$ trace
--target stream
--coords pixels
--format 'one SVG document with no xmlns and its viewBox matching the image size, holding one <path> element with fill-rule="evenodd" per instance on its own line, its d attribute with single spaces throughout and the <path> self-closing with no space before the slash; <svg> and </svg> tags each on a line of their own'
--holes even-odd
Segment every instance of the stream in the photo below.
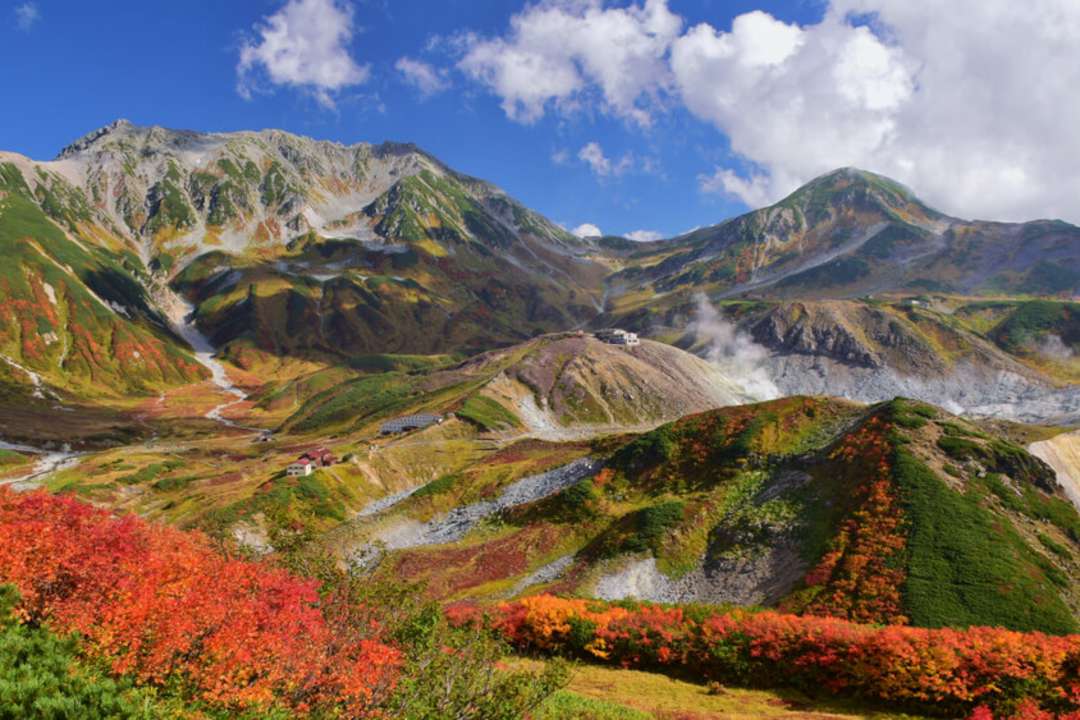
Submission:
<svg viewBox="0 0 1080 720">
<path fill-rule="evenodd" d="M 62 450 L 45 450 L 25 445 L 12 443 L 0 440 L 0 449 L 39 456 L 30 472 L 22 476 L 0 479 L 0 485 L 7 485 L 18 491 L 30 490 L 39 487 L 43 479 L 56 472 L 73 466 L 78 463 L 82 453 L 74 452 L 66 444 Z"/>
<path fill-rule="evenodd" d="M 223 364 L 215 358 L 216 350 L 208 338 L 199 331 L 194 321 L 194 306 L 165 285 L 155 287 L 155 296 L 159 306 L 163 309 L 172 329 L 192 347 L 195 359 L 210 371 L 212 383 L 226 393 L 234 398 L 213 408 L 205 414 L 206 418 L 229 428 L 240 429 L 265 434 L 265 429 L 242 425 L 225 417 L 223 412 L 245 401 L 249 395 L 232 383 Z"/>
</svg>

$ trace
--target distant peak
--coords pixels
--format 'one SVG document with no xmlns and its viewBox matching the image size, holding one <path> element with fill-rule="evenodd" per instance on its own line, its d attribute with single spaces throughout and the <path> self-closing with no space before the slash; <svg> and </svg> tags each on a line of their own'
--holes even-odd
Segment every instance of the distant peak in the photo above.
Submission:
<svg viewBox="0 0 1080 720">
<path fill-rule="evenodd" d="M 912 190 L 901 183 L 883 175 L 851 166 L 846 166 L 831 171 L 814 178 L 797 189 L 781 202 L 781 204 L 790 200 L 804 198 L 821 191 L 833 192 L 854 187 L 878 193 L 883 193 L 908 202 L 921 202 Z"/>
</svg>

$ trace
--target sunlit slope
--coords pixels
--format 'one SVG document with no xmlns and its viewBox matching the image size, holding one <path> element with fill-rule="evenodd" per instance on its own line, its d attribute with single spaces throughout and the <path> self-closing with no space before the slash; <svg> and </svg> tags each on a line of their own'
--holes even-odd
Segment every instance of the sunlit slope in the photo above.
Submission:
<svg viewBox="0 0 1080 720">
<path fill-rule="evenodd" d="M 776 606 L 794 612 L 840 616 L 864 622 L 905 622 L 927 626 L 984 624 L 1062 632 L 1076 628 L 1080 516 L 1057 486 L 1052 469 L 1013 443 L 928 405 L 899 401 L 868 408 L 824 399 L 790 398 L 763 404 L 727 408 L 685 418 L 634 439 L 598 446 L 609 459 L 595 475 L 521 505 L 500 511 L 448 545 L 425 545 L 448 509 L 500 495 L 498 475 L 451 475 L 377 516 L 354 522 L 344 551 L 353 554 L 380 537 L 401 548 L 382 561 L 380 570 L 423 581 L 435 592 L 453 596 L 502 596 L 540 589 L 606 597 Z"/>
</svg>

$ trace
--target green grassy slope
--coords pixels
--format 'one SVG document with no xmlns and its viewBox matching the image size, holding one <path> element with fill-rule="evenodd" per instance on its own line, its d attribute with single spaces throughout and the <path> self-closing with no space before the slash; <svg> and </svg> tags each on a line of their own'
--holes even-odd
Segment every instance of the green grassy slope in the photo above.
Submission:
<svg viewBox="0 0 1080 720">
<path fill-rule="evenodd" d="M 42 376 L 48 384 L 84 396 L 149 393 L 158 388 L 200 379 L 205 372 L 169 333 L 151 305 L 137 276 L 142 266 L 134 256 L 76 240 L 59 227 L 35 201 L 19 173 L 10 165 L 0 166 L 0 257 L 0 294 L 5 301 L 0 309 L 0 353 Z"/>
<path fill-rule="evenodd" d="M 405 574 L 419 572 L 425 580 L 461 596 L 490 596 L 508 592 L 522 577 L 558 557 L 570 555 L 569 567 L 541 588 L 590 595 L 599 578 L 648 557 L 670 582 L 702 583 L 701 567 L 714 574 L 724 601 L 762 602 L 798 612 L 829 614 L 865 621 L 904 621 L 923 626 L 995 625 L 1060 633 L 1076 630 L 1080 573 L 1080 514 L 1056 491 L 1049 468 L 1009 441 L 927 405 L 900 400 L 867 408 L 837 401 L 798 397 L 695 415 L 629 440 L 613 438 L 595 443 L 593 451 L 610 456 L 605 470 L 548 498 L 512 509 L 453 545 L 402 551 L 388 567 Z M 459 478 L 442 481 L 398 510 L 406 516 L 432 518 L 427 496 L 442 498 L 437 506 L 447 510 L 469 485 Z M 730 595 L 745 572 L 766 575 L 771 594 Z M 484 577 L 466 578 L 483 558 Z"/>
</svg>

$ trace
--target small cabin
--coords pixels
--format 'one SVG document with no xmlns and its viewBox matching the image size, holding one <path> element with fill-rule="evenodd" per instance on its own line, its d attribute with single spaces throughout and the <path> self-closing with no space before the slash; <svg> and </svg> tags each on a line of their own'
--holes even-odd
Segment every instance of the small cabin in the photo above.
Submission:
<svg viewBox="0 0 1080 720">
<path fill-rule="evenodd" d="M 288 477 L 300 477 L 309 476 L 315 471 L 315 465 L 309 460 L 303 459 L 292 462 L 286 469 L 286 473 Z"/>
<path fill-rule="evenodd" d="M 384 423 L 380 429 L 380 434 L 387 435 L 401 433 L 426 428 L 436 424 L 442 423 L 444 419 L 442 415 L 424 414 L 414 414 L 393 419 Z"/>
<path fill-rule="evenodd" d="M 304 453 L 286 468 L 286 472 L 289 477 L 298 477 L 309 476 L 318 468 L 330 467 L 336 462 L 336 458 L 330 451 L 325 448 L 318 448 Z"/>
<path fill-rule="evenodd" d="M 595 334 L 596 338 L 606 343 L 611 344 L 629 346 L 634 346 L 641 343 L 636 333 L 617 328 L 610 328 L 599 331 Z"/>
</svg>

